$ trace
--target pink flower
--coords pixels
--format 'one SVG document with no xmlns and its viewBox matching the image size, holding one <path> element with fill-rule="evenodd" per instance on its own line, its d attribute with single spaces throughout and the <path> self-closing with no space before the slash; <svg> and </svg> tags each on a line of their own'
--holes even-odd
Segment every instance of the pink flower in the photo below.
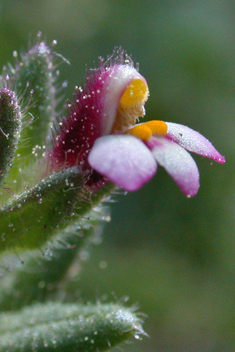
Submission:
<svg viewBox="0 0 235 352">
<path fill-rule="evenodd" d="M 199 172 L 195 162 L 188 151 L 210 158 L 220 163 L 224 163 L 225 159 L 213 146 L 207 139 L 197 132 L 185 126 L 156 120 L 140 124 L 135 123 L 145 115 L 144 105 L 149 95 L 147 83 L 134 66 L 133 62 L 122 49 L 115 49 L 113 54 L 106 62 L 102 61 L 99 68 L 91 71 L 87 77 L 85 87 L 76 89 L 74 104 L 68 104 L 69 116 L 60 121 L 57 134 L 54 138 L 53 149 L 49 154 L 51 167 L 54 170 L 79 165 L 85 170 L 89 170 L 88 184 L 109 180 L 128 191 L 134 191 L 140 188 L 153 177 L 157 170 L 158 164 L 163 166 L 187 196 L 192 196 L 197 193 L 199 186 Z"/>
</svg>

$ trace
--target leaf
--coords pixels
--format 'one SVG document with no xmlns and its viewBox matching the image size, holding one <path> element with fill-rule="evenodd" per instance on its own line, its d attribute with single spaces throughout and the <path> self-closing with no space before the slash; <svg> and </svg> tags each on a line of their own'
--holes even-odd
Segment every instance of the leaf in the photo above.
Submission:
<svg viewBox="0 0 235 352">
<path fill-rule="evenodd" d="M 131 310 L 115 304 L 98 305 L 87 305 L 52 303 L 53 302 L 43 305 L 38 304 L 34 306 L 28 307 L 17 313 L 4 313 L 0 315 L 0 352 L 50 352 L 54 351 L 67 352 L 89 352 L 104 351 L 129 338 L 134 335 L 138 336 L 143 333 L 139 318 Z"/>
<path fill-rule="evenodd" d="M 105 218 L 103 207 L 99 206 L 87 214 L 87 216 L 69 226 L 58 235 L 53 238 L 51 243 L 47 244 L 40 250 L 31 250 L 21 254 L 20 257 L 21 261 L 18 260 L 17 264 L 12 264 L 15 254 L 4 256 L 4 265 L 6 271 L 1 279 L 0 292 L 0 311 L 16 310 L 34 302 L 43 302 L 47 299 L 53 299 L 60 296 L 62 289 L 62 295 L 64 286 L 69 278 L 69 269 L 74 260 L 79 256 L 79 249 L 87 248 L 92 241 L 96 239 L 100 232 L 101 226 L 103 227 L 103 222 L 101 219 Z"/>
<path fill-rule="evenodd" d="M 108 184 L 104 187 L 101 187 L 97 192 L 93 192 L 89 189 L 87 194 L 83 186 L 84 183 L 83 176 L 78 167 L 73 167 L 63 171 L 53 174 L 40 181 L 36 186 L 16 197 L 0 209 L 0 232 L 1 236 L 0 245 L 0 252 L 11 247 L 17 247 L 22 249 L 28 249 L 39 248 L 49 240 L 57 232 L 63 229 L 70 224 L 80 216 L 80 217 L 89 211 L 100 202 L 104 194 L 109 193 L 111 188 L 114 188 L 113 184 Z"/>
</svg>

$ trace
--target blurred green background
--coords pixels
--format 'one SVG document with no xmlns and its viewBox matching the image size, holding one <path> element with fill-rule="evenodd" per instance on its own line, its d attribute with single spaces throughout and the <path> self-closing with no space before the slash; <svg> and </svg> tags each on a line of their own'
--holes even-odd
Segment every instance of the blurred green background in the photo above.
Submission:
<svg viewBox="0 0 235 352">
<path fill-rule="evenodd" d="M 220 165 L 195 156 L 201 173 L 201 187 L 198 195 L 191 200 L 185 197 L 164 170 L 160 169 L 152 181 L 136 193 L 115 196 L 116 202 L 111 204 L 112 220 L 105 228 L 102 245 L 93 247 L 89 260 L 85 263 L 78 285 L 84 300 L 99 300 L 128 301 L 129 306 L 138 303 L 140 311 L 147 315 L 145 329 L 150 337 L 121 347 L 126 351 L 187 352 L 229 352 L 235 350 L 235 187 L 234 125 L 235 115 L 235 4 L 232 0 L 202 1 L 175 0 L 170 1 L 154 0 L 145 1 L 135 0 L 50 0 L 30 1 L 0 0 L 0 43 L 1 49 L 0 64 L 3 65 L 12 58 L 13 51 L 27 49 L 30 35 L 34 39 L 39 29 L 46 36 L 48 43 L 58 39 L 56 50 L 71 62 L 71 66 L 64 64 L 60 66 L 61 79 L 69 82 L 66 97 L 71 99 L 74 86 L 84 82 L 85 63 L 91 67 L 98 56 L 105 56 L 111 53 L 114 46 L 122 45 L 140 65 L 140 72 L 147 79 L 151 94 L 146 106 L 148 119 L 159 119 L 185 124 L 205 135 L 227 159 L 226 165 Z"/>
</svg>

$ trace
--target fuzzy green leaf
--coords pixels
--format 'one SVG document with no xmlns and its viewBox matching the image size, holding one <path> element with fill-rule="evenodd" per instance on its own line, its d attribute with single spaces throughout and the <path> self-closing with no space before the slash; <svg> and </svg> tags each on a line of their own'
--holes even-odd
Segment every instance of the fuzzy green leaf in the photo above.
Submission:
<svg viewBox="0 0 235 352">
<path fill-rule="evenodd" d="M 82 174 L 77 167 L 74 167 L 51 175 L 39 182 L 36 186 L 16 197 L 0 209 L 0 252 L 11 247 L 18 247 L 22 249 L 39 248 L 57 232 L 65 228 L 69 224 L 92 209 L 96 205 L 99 203 L 104 194 L 109 192 L 113 185 L 109 184 L 105 187 L 100 189 L 98 193 L 94 193 L 89 190 L 87 194 L 83 187 L 83 178 Z"/>
<path fill-rule="evenodd" d="M 52 235 L 55 230 L 60 228 L 60 224 L 72 217 L 72 211 L 78 196 L 81 192 L 83 180 L 77 169 L 73 168 L 50 176 L 44 179 L 31 189 L 26 191 L 5 205 L 0 212 L 0 232 L 1 234 L 0 249 L 9 249 L 9 247 L 36 248 L 46 242 Z"/>
<path fill-rule="evenodd" d="M 131 310 L 115 304 L 97 305 L 91 305 L 83 306 L 75 304 L 62 304 L 53 302 L 43 305 L 35 305 L 16 313 L 5 313 L 0 315 L 0 352 L 50 352 L 54 351 L 67 352 L 71 351 L 76 352 L 88 352 L 104 351 L 110 348 L 134 335 L 138 336 L 143 333 L 139 318 Z"/>
<path fill-rule="evenodd" d="M 40 250 L 32 250 L 20 255 L 21 262 L 17 261 L 16 267 L 13 267 L 13 271 L 8 272 L 11 268 L 14 255 L 9 255 L 4 257 L 6 269 L 7 271 L 1 279 L 0 292 L 0 311 L 16 310 L 34 302 L 44 302 L 47 298 L 51 299 L 60 296 L 63 292 L 63 288 L 69 278 L 69 269 L 74 260 L 78 257 L 80 247 L 87 249 L 91 243 L 99 238 L 102 225 L 103 227 L 104 211 L 102 207 L 98 207 L 89 213 L 77 223 L 71 225 L 63 231 L 50 243 L 45 246 Z"/>
</svg>

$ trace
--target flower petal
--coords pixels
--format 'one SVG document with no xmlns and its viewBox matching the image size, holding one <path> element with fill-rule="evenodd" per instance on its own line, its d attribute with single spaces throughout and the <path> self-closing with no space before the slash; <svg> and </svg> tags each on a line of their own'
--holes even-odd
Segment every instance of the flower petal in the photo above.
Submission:
<svg viewBox="0 0 235 352">
<path fill-rule="evenodd" d="M 104 82 L 101 91 L 101 97 L 103 102 L 102 107 L 103 114 L 100 122 L 103 135 L 111 133 L 116 117 L 118 108 L 122 95 L 126 89 L 133 79 L 138 79 L 146 83 L 145 79 L 135 68 L 130 65 L 126 64 L 127 65 L 117 65 L 113 66 L 108 70 L 103 70 L 102 74 L 97 78 L 101 78 L 101 82 Z"/>
<path fill-rule="evenodd" d="M 144 144 L 143 142 L 130 135 L 110 135 L 108 136 L 100 137 L 95 142 L 88 157 L 88 161 L 91 167 L 101 174 L 105 176 L 113 182 L 127 191 L 134 191 L 138 189 L 152 178 L 157 169 L 157 164 L 148 148 Z"/>
<path fill-rule="evenodd" d="M 177 144 L 163 137 L 154 137 L 149 141 L 151 150 L 154 157 L 159 164 L 166 169 L 166 170 L 179 186 L 182 190 L 188 197 L 193 196 L 197 193 L 199 186 L 199 172 L 197 166 L 195 162 L 189 153 Z"/>
<path fill-rule="evenodd" d="M 212 159 L 220 163 L 224 163 L 225 159 L 214 147 L 207 139 L 198 132 L 186 126 L 180 124 L 172 123 L 167 122 L 168 128 L 167 137 L 177 143 L 184 148 L 190 151 L 195 153 Z"/>
</svg>

